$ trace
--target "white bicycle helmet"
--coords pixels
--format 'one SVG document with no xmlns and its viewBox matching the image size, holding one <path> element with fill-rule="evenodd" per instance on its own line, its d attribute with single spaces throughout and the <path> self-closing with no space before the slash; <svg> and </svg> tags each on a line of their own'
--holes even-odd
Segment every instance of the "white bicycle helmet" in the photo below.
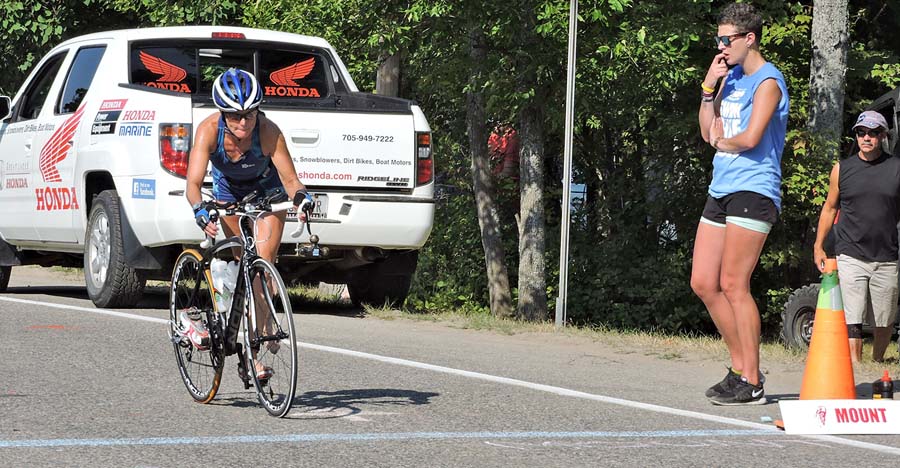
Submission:
<svg viewBox="0 0 900 468">
<path fill-rule="evenodd" d="M 258 107 L 262 100 L 262 90 L 253 74 L 237 68 L 230 68 L 215 79 L 212 91 L 212 97 L 215 105 L 223 112 L 243 112 Z"/>
</svg>

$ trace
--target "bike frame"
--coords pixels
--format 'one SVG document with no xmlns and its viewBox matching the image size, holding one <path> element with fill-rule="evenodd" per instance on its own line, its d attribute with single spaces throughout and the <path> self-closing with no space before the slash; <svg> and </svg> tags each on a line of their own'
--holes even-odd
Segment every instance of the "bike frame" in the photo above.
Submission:
<svg viewBox="0 0 900 468">
<path fill-rule="evenodd" d="M 249 267 L 252 262 L 259 258 L 255 246 L 255 226 L 258 219 L 267 211 L 237 212 L 236 215 L 240 217 L 239 222 L 239 236 L 233 236 L 218 242 L 208 248 L 203 252 L 204 268 L 208 269 L 213 258 L 220 252 L 226 249 L 240 248 L 241 252 L 238 265 L 239 274 L 236 283 L 230 308 L 226 311 L 218 311 L 221 323 L 226 325 L 224 332 L 225 356 L 234 354 L 242 350 L 237 342 L 242 318 L 246 317 L 248 321 L 256 319 L 249 314 L 254 308 L 254 298 L 250 286 Z M 235 214 L 234 209 L 226 209 L 226 216 Z"/>
</svg>

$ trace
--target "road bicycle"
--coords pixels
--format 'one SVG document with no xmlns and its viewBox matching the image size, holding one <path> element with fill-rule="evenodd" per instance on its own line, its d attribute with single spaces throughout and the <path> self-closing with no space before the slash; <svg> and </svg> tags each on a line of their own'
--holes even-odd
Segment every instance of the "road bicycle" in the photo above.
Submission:
<svg viewBox="0 0 900 468">
<path fill-rule="evenodd" d="M 256 223 L 264 214 L 286 210 L 294 206 L 282 192 L 269 196 L 254 192 L 239 202 L 224 203 L 215 201 L 204 201 L 211 222 L 217 221 L 220 213 L 239 216 L 240 234 L 214 243 L 208 237 L 201 245 L 201 250 L 185 249 L 176 260 L 171 281 L 169 335 L 175 351 L 178 367 L 184 384 L 194 400 L 201 403 L 209 403 L 215 397 L 220 385 L 226 356 L 235 354 L 239 357 L 238 372 L 246 390 L 254 385 L 260 404 L 274 417 L 284 417 L 290 410 L 296 389 L 297 377 L 297 362 L 296 337 L 290 300 L 282 278 L 272 263 L 258 256 L 256 248 Z M 210 265 L 214 258 L 232 259 L 235 249 L 240 252 L 237 277 L 230 308 L 221 311 L 216 299 Z M 201 323 L 209 333 L 208 342 L 196 347 L 182 332 L 187 325 L 182 319 L 183 313 L 196 323 Z M 314 256 L 319 250 L 317 236 L 311 233 L 309 223 L 301 223 L 291 236 L 297 237 L 305 224 Z"/>
</svg>

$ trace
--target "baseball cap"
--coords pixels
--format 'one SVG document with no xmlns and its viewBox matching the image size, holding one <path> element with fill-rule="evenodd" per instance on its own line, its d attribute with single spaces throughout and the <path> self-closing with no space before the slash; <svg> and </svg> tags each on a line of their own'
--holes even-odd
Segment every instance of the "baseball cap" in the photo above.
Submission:
<svg viewBox="0 0 900 468">
<path fill-rule="evenodd" d="M 852 128 L 863 127 L 874 129 L 880 127 L 884 129 L 888 129 L 888 125 L 883 115 L 876 111 L 863 111 L 858 117 L 856 123 Z"/>
</svg>

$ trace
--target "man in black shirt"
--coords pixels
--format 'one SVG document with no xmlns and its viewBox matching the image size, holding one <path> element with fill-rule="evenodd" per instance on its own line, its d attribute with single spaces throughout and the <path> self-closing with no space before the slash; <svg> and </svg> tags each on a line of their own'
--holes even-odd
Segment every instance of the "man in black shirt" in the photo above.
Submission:
<svg viewBox="0 0 900 468">
<path fill-rule="evenodd" d="M 861 113 L 853 129 L 859 148 L 857 154 L 835 164 L 830 175 L 829 191 L 820 216 L 814 250 L 814 261 L 821 272 L 824 268 L 825 253 L 822 244 L 834 225 L 835 251 L 838 257 L 838 271 L 849 338 L 852 363 L 860 362 L 862 351 L 862 324 L 868 307 L 872 310 L 875 318 L 873 360 L 881 362 L 889 342 L 897 309 L 898 295 L 898 236 L 897 225 L 900 220 L 900 159 L 882 151 L 882 143 L 887 137 L 888 126 L 884 117 L 874 110 Z"/>
</svg>

